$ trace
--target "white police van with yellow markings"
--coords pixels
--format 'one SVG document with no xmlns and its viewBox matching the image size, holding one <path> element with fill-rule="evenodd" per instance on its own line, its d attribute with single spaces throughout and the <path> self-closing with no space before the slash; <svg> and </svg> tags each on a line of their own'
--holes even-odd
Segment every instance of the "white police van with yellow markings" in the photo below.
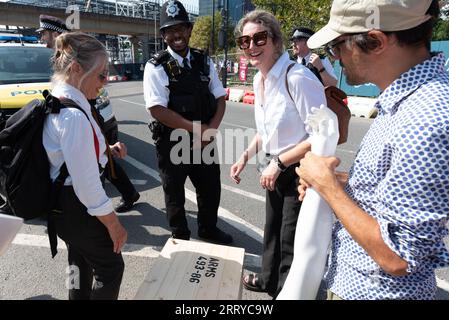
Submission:
<svg viewBox="0 0 449 320">
<path fill-rule="evenodd" d="M 51 86 L 50 79 L 52 71 L 50 64 L 50 58 L 53 51 L 40 44 L 31 42 L 37 42 L 37 37 L 28 37 L 16 34 L 0 33 L 0 121 L 4 121 L 15 112 L 33 99 L 43 99 L 42 92 L 46 89 L 51 90 Z M 105 133 L 110 144 L 117 142 L 118 129 L 117 122 L 110 103 L 106 90 L 103 90 L 97 100 L 96 108 L 99 110 L 105 121 Z"/>
</svg>

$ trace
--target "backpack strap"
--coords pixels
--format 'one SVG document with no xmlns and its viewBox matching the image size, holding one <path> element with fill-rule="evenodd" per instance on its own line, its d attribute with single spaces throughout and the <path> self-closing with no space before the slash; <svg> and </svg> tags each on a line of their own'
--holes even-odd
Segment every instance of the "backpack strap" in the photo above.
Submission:
<svg viewBox="0 0 449 320">
<path fill-rule="evenodd" d="M 290 64 L 287 68 L 285 75 L 285 83 L 287 91 L 292 101 L 294 102 L 294 100 L 290 92 L 288 82 L 288 73 L 290 70 L 295 64 L 296 63 L 291 63 L 293 64 Z"/>
<path fill-rule="evenodd" d="M 320 71 L 311 63 L 307 63 L 306 67 L 315 75 L 320 82 L 324 85 L 323 80 L 320 74 Z"/>
<path fill-rule="evenodd" d="M 88 116 L 86 112 L 79 106 L 73 101 L 69 99 L 64 98 L 59 100 L 62 104 L 61 105 L 60 103 L 59 110 L 65 108 L 73 108 L 77 109 L 83 113 L 85 115 L 91 126 L 93 133 L 94 142 L 97 160 L 98 163 L 99 161 L 99 141 L 92 124 L 90 121 Z"/>
<path fill-rule="evenodd" d="M 74 108 L 80 110 L 86 117 L 91 125 L 93 133 L 95 149 L 97 160 L 99 163 L 99 142 L 92 124 L 89 119 L 87 113 L 80 107 L 76 103 L 69 99 L 64 99 L 63 98 L 61 102 L 58 98 L 52 96 L 51 94 L 46 94 L 48 95 L 44 95 L 46 100 L 49 112 L 54 113 L 59 113 L 61 109 L 66 108 Z M 64 162 L 61 167 L 59 174 L 53 183 L 52 188 L 53 204 L 55 204 L 57 200 L 59 194 L 63 187 L 65 181 L 69 175 L 66 163 Z M 55 225 L 55 221 L 53 219 L 53 215 L 49 214 L 48 216 L 47 227 L 51 253 L 53 259 L 57 253 L 57 234 Z"/>
</svg>

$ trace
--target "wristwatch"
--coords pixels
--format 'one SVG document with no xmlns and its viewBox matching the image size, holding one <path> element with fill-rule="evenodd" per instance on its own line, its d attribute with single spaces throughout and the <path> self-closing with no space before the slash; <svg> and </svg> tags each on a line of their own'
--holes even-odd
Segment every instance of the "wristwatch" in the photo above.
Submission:
<svg viewBox="0 0 449 320">
<path fill-rule="evenodd" d="M 287 168 L 281 161 L 279 158 L 279 156 L 275 156 L 273 159 L 277 165 L 278 167 L 281 171 L 282 172 L 284 172 Z"/>
</svg>

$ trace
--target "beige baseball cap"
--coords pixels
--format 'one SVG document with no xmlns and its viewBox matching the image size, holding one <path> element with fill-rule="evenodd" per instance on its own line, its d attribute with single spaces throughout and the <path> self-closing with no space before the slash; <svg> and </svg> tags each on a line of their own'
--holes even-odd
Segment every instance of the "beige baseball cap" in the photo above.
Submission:
<svg viewBox="0 0 449 320">
<path fill-rule="evenodd" d="M 431 4 L 432 0 L 334 0 L 330 12 L 330 19 L 327 25 L 314 34 L 307 42 L 308 47 L 312 49 L 320 47 L 330 42 L 343 34 L 360 33 L 366 32 L 375 29 L 383 31 L 399 31 L 413 28 L 423 23 L 431 18 L 431 15 L 425 15 Z"/>
</svg>

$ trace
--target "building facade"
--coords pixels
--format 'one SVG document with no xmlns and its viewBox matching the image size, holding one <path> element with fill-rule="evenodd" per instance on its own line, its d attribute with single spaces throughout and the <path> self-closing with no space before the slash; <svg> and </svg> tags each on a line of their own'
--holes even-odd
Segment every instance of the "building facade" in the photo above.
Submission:
<svg viewBox="0 0 449 320">
<path fill-rule="evenodd" d="M 228 0 L 229 10 L 229 20 L 234 26 L 239 21 L 244 14 L 255 9 L 254 5 L 252 4 L 250 0 Z M 199 0 L 199 16 L 203 16 L 212 15 L 212 13 L 215 9 L 215 12 L 220 11 L 224 6 L 226 0 Z M 215 7 L 213 11 L 213 9 L 213 3 Z"/>
</svg>

